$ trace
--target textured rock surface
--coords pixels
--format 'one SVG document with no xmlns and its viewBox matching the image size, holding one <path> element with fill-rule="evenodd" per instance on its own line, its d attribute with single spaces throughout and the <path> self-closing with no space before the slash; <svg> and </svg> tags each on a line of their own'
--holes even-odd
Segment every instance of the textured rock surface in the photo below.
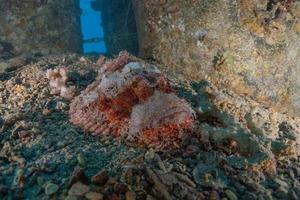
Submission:
<svg viewBox="0 0 300 200">
<path fill-rule="evenodd" d="M 188 0 L 184 1 L 178 0 L 147 0 L 141 1 L 135 0 L 138 28 L 139 32 L 141 53 L 146 57 L 152 57 L 163 64 L 184 72 L 189 77 L 196 79 L 209 79 L 218 86 L 227 88 L 239 94 L 249 96 L 269 107 L 279 111 L 299 115 L 300 107 L 299 71 L 300 67 L 300 2 L 295 0 L 264 0 L 260 1 L 250 0 Z"/>
<path fill-rule="evenodd" d="M 1 55 L 18 54 L 40 53 L 45 54 L 67 52 L 81 52 L 81 37 L 79 15 L 79 8 L 75 0 L 64 1 L 54 0 L 49 1 L 45 0 L 28 0 L 24 1 L 12 0 L 0 0 L 0 59 Z M 1 54 L 1 41 L 4 45 L 3 51 Z M 4 52 L 5 49 L 9 51 Z"/>
</svg>

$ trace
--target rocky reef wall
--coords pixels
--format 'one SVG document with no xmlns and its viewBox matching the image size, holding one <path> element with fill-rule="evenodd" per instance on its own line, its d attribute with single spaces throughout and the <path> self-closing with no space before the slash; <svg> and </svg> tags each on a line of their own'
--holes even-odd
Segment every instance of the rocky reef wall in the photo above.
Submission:
<svg viewBox="0 0 300 200">
<path fill-rule="evenodd" d="M 300 82 L 298 74 L 300 69 L 300 2 L 296 0 L 264 0 L 260 1 L 250 0 L 144 0 L 134 0 L 139 37 L 140 51 L 142 56 L 151 57 L 167 66 L 183 72 L 190 78 L 197 80 L 206 79 L 221 87 L 225 87 L 234 91 L 238 94 L 251 97 L 264 105 L 281 112 L 299 115 L 300 107 Z"/>
<path fill-rule="evenodd" d="M 61 0 L 26 0 L 22 1 L 16 0 L 0 0 L 0 52 L 0 56 L 5 55 L 5 51 L 15 55 L 25 54 L 40 53 L 45 55 L 50 54 L 56 54 L 64 52 L 81 52 L 82 41 L 80 27 L 80 18 L 79 20 L 80 12 L 78 2 L 77 0 L 59 1 Z"/>
</svg>

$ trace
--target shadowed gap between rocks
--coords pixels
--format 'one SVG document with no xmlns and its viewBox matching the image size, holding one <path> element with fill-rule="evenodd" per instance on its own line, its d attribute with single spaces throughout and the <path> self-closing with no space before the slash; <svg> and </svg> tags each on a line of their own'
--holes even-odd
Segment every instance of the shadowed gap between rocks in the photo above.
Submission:
<svg viewBox="0 0 300 200">
<path fill-rule="evenodd" d="M 98 25 L 103 28 L 103 36 L 98 36 L 84 41 L 85 43 L 89 43 L 104 42 L 106 49 L 105 55 L 110 56 L 117 55 L 120 51 L 125 50 L 129 52 L 134 55 L 138 55 L 139 51 L 138 41 L 138 37 L 136 23 L 132 1 L 133 0 L 97 0 L 95 1 L 91 1 L 91 8 L 96 11 L 100 11 L 101 15 L 101 19 Z M 87 54 L 99 54 L 99 52 L 91 52 Z"/>
</svg>

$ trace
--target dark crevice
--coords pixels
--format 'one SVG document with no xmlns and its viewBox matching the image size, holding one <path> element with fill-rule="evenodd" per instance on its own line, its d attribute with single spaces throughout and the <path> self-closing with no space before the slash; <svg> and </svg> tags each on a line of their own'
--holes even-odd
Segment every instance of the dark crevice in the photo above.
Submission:
<svg viewBox="0 0 300 200">
<path fill-rule="evenodd" d="M 126 50 L 134 55 L 138 55 L 138 39 L 136 23 L 132 1 L 133 0 L 97 0 L 92 2 L 92 8 L 97 11 L 101 11 L 102 25 L 104 33 L 104 39 L 106 46 L 108 56 L 109 55 L 117 55 L 121 50 Z"/>
</svg>

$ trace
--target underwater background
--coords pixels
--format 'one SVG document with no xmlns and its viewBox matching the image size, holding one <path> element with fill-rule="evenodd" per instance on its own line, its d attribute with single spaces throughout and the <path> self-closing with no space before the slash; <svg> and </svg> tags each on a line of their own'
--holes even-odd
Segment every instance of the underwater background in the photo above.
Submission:
<svg viewBox="0 0 300 200">
<path fill-rule="evenodd" d="M 83 47 L 84 53 L 105 53 L 111 55 L 117 55 L 120 51 L 125 49 L 134 55 L 138 55 L 138 44 L 137 31 L 134 12 L 133 7 L 131 0 L 112 1 L 106 0 L 99 0 L 95 1 L 89 0 L 80 0 L 81 16 L 81 27 L 83 35 Z"/>
<path fill-rule="evenodd" d="M 0 0 L 0 200 L 16 199 L 119 200 L 185 200 L 287 199 L 300 199 L 300 78 L 300 0 L 64 0 Z"/>
<path fill-rule="evenodd" d="M 102 25 L 101 11 L 97 12 L 93 9 L 92 10 L 91 4 L 92 0 L 80 0 L 81 17 L 81 27 L 83 38 L 83 52 L 86 54 L 91 53 L 95 53 L 102 54 L 106 53 L 106 48 L 104 38 L 104 33 Z"/>
</svg>

